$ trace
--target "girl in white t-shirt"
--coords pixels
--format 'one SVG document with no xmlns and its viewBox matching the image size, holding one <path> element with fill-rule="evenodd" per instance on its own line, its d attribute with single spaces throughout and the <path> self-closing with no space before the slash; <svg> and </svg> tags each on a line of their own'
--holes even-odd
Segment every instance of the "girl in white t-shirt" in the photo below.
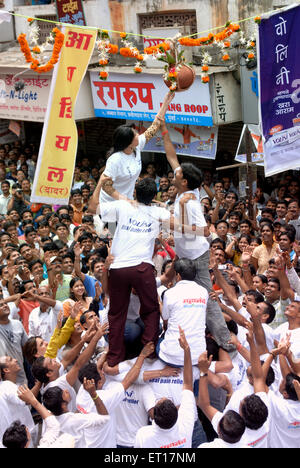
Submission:
<svg viewBox="0 0 300 468">
<path fill-rule="evenodd" d="M 96 210 L 99 203 L 122 199 L 133 199 L 135 184 L 140 174 L 142 165 L 141 160 L 141 152 L 145 145 L 155 134 L 158 130 L 170 103 L 174 96 L 174 93 L 168 92 L 159 111 L 158 112 L 151 126 L 143 133 L 139 135 L 133 126 L 123 125 L 116 129 L 113 136 L 113 146 L 104 171 L 100 178 L 89 205 L 91 209 Z M 103 190 L 100 189 L 103 185 Z"/>
</svg>

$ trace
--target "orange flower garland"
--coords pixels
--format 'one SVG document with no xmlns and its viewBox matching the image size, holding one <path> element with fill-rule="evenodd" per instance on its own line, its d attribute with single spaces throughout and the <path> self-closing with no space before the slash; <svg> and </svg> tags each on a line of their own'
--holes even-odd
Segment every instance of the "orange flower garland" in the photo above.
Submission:
<svg viewBox="0 0 300 468">
<path fill-rule="evenodd" d="M 170 49 L 170 44 L 166 42 L 163 42 L 155 46 L 148 47 L 144 49 L 144 53 L 148 55 L 155 55 L 162 51 L 166 51 Z"/>
<path fill-rule="evenodd" d="M 41 65 L 38 59 L 33 58 L 32 53 L 37 54 L 41 54 L 40 48 L 36 46 L 31 51 L 28 44 L 25 33 L 18 36 L 18 41 L 20 45 L 21 50 L 25 56 L 26 62 L 31 63 L 30 68 L 38 73 L 43 73 L 48 72 L 53 69 L 54 65 L 58 62 L 60 53 L 64 42 L 64 34 L 57 28 L 52 29 L 52 33 L 55 37 L 55 39 L 51 58 L 45 65 Z M 27 21 L 32 20 L 30 17 Z"/>
<path fill-rule="evenodd" d="M 229 37 L 236 32 L 240 31 L 240 27 L 238 24 L 234 24 L 228 23 L 225 28 L 224 30 L 219 33 L 215 34 L 211 33 L 207 35 L 209 36 L 194 39 L 189 37 L 184 37 L 179 39 L 179 43 L 182 45 L 187 46 L 201 46 L 208 45 L 215 41 L 218 42 L 223 41 Z"/>
</svg>

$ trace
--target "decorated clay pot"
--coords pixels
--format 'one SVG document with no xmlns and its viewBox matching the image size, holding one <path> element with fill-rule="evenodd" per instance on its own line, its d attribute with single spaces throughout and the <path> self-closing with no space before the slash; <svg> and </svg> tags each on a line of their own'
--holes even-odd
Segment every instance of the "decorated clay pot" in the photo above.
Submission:
<svg viewBox="0 0 300 468">
<path fill-rule="evenodd" d="M 185 64 L 183 64 L 180 69 L 177 73 L 177 89 L 174 91 L 177 92 L 184 91 L 190 88 L 190 87 L 193 83 L 195 79 L 195 73 L 194 69 L 189 66 Z M 165 84 L 170 88 L 172 84 L 172 82 L 168 80 L 164 80 Z"/>
</svg>

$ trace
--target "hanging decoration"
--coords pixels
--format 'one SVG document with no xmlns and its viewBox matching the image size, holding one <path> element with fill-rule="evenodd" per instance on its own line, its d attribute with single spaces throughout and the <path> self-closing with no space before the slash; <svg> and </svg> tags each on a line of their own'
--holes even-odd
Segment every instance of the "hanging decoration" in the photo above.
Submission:
<svg viewBox="0 0 300 468">
<path fill-rule="evenodd" d="M 26 62 L 31 63 L 30 68 L 38 73 L 42 73 L 49 72 L 59 60 L 60 53 L 64 42 L 64 34 L 59 29 L 55 27 L 42 45 L 38 47 L 39 39 L 39 28 L 36 22 L 35 18 L 28 18 L 29 27 L 29 31 L 28 35 L 31 46 L 29 44 L 26 37 L 26 34 L 19 34 L 18 39 L 22 53 L 23 52 Z M 48 48 L 53 44 L 52 54 L 49 60 L 48 56 L 49 52 Z"/>
<path fill-rule="evenodd" d="M 99 78 L 104 81 L 108 79 L 109 72 L 107 67 L 110 59 L 109 54 L 118 54 L 118 45 L 113 44 L 110 42 L 110 38 L 107 30 L 98 30 L 98 37 L 96 43 L 99 55 L 99 66 L 101 67 L 101 71 L 99 73 Z"/>
<path fill-rule="evenodd" d="M 111 43 L 108 30 L 102 29 L 98 31 L 98 37 L 96 43 L 99 55 L 99 63 L 100 69 L 99 76 L 100 80 L 107 80 L 109 73 L 108 67 L 110 60 L 110 54 L 119 54 L 124 57 L 136 59 L 132 69 L 136 73 L 142 73 L 147 59 L 151 58 L 165 63 L 163 75 L 163 79 L 171 91 L 182 91 L 189 88 L 194 81 L 195 73 L 192 64 L 187 64 L 184 55 L 184 47 L 195 47 L 203 49 L 201 56 L 201 78 L 203 83 L 209 83 L 210 79 L 209 74 L 210 65 L 212 61 L 212 54 L 208 51 L 210 47 L 214 46 L 213 54 L 217 48 L 220 61 L 227 63 L 231 61 L 230 50 L 232 46 L 232 35 L 236 43 L 247 50 L 247 61 L 256 60 L 256 43 L 255 36 L 247 38 L 238 23 L 233 23 L 229 21 L 221 31 L 217 33 L 210 32 L 206 35 L 199 37 L 178 35 L 173 38 L 165 39 L 157 45 L 145 48 L 142 52 L 129 40 L 129 36 L 135 36 L 131 33 L 117 32 L 121 42 L 121 46 Z M 27 62 L 31 63 L 30 68 L 39 73 L 43 73 L 52 69 L 54 65 L 58 61 L 60 52 L 63 45 L 64 36 L 58 28 L 54 28 L 42 47 L 38 45 L 39 31 L 35 18 L 28 18 L 30 47 L 24 34 L 20 34 L 18 38 L 19 44 Z M 49 60 L 45 62 L 45 52 L 54 41 L 52 56 Z M 259 26 L 261 17 L 257 16 L 251 19 Z"/>
<path fill-rule="evenodd" d="M 134 66 L 133 71 L 138 74 L 142 72 L 142 66 L 144 65 L 145 55 L 140 52 L 128 39 L 128 34 L 125 32 L 121 32 L 120 35 L 122 43 L 124 47 L 120 48 L 120 55 L 124 56 L 125 57 L 130 57 L 136 59 L 136 62 Z"/>
</svg>

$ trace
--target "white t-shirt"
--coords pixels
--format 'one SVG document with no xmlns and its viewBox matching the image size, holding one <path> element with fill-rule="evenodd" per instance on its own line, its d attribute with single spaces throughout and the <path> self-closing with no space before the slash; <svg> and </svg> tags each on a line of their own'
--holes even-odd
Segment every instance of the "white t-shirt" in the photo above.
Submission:
<svg viewBox="0 0 300 468">
<path fill-rule="evenodd" d="M 139 265 L 143 262 L 153 264 L 152 256 L 153 256 L 155 238 L 159 235 L 160 229 L 160 221 L 170 219 L 170 212 L 164 208 L 153 206 L 148 206 L 141 204 L 137 206 L 132 206 L 129 202 L 122 200 L 112 202 L 104 203 L 100 206 L 102 219 L 106 222 L 117 222 L 117 228 L 112 243 L 111 253 L 115 259 L 109 268 L 121 268 Z"/>
<path fill-rule="evenodd" d="M 165 334 L 164 340 L 161 342 L 159 356 L 163 361 L 184 366 L 184 352 L 180 346 L 178 341 L 179 333 L 178 325 L 184 330 L 186 338 L 190 346 L 192 361 L 193 365 L 197 365 L 199 356 L 206 348 L 205 334 L 206 318 L 206 310 L 208 298 L 208 293 L 205 288 L 192 281 L 181 280 L 175 286 L 164 293 L 163 302 L 162 318 L 168 321 L 168 327 Z"/>
<path fill-rule="evenodd" d="M 290 351 L 292 352 L 295 359 L 299 359 L 300 357 L 300 327 L 292 330 L 289 329 L 289 325 L 288 322 L 287 322 L 277 327 L 274 331 L 274 340 L 275 338 L 278 342 L 279 341 L 283 338 L 285 338 L 287 333 L 291 335 L 290 338 L 291 345 L 290 347 Z"/>
<path fill-rule="evenodd" d="M 0 391 L 0 415 L 1 413 L 0 422 L 0 448 L 4 448 L 2 441 L 3 435 L 6 430 L 10 425 L 10 414 L 8 405 L 5 399 L 1 394 L 1 389 Z M 1 384 L 0 387 L 1 388 Z"/>
<path fill-rule="evenodd" d="M 155 396 L 150 386 L 146 384 L 141 385 L 133 384 L 125 392 L 125 396 L 118 407 L 116 413 L 117 435 L 117 444 L 123 446 L 130 447 L 134 446 L 135 437 L 138 429 L 148 424 L 148 411 L 155 406 Z"/>
<path fill-rule="evenodd" d="M 8 425 L 5 429 L 13 423 L 14 421 L 19 420 L 22 424 L 26 425 L 30 432 L 32 432 L 35 426 L 29 407 L 19 398 L 17 394 L 18 386 L 10 381 L 0 381 L 0 398 L 3 399 L 6 404 L 3 408 L 1 404 L 1 414 L 0 419 L 5 418 Z M 2 443 L 2 437 L 1 440 Z"/>
<path fill-rule="evenodd" d="M 110 418 L 108 415 L 102 416 L 104 415 L 94 414 L 95 413 L 84 414 L 68 412 L 56 417 L 60 425 L 61 432 L 66 433 L 74 437 L 75 441 L 75 448 L 88 448 L 85 432 L 88 429 L 94 430 L 96 434 L 102 426 L 107 424 Z"/>
<path fill-rule="evenodd" d="M 123 385 L 120 383 L 114 382 L 110 382 L 104 389 L 96 391 L 105 406 L 110 417 L 109 423 L 95 431 L 93 427 L 85 429 L 85 436 L 87 444 L 89 448 L 116 448 L 116 424 L 115 413 L 118 409 L 119 404 L 123 400 L 125 391 Z M 97 413 L 96 407 L 88 392 L 81 386 L 77 395 L 76 401 L 77 405 L 77 411 L 83 414 Z"/>
<path fill-rule="evenodd" d="M 104 172 L 105 175 L 111 177 L 115 189 L 120 193 L 130 199 L 133 199 L 134 187 L 142 168 L 141 157 L 141 151 L 144 147 L 146 143 L 146 139 L 144 134 L 139 136 L 139 143 L 134 153 L 128 155 L 121 151 L 114 153 L 108 158 Z M 115 200 L 101 189 L 100 194 L 100 205 L 105 202 L 111 202 Z"/>
<path fill-rule="evenodd" d="M 195 419 L 194 415 L 195 407 L 195 398 L 193 393 L 189 390 L 183 390 L 180 407 L 178 411 L 178 419 L 174 426 L 170 429 L 162 429 L 153 422 L 153 424 L 140 428 L 137 433 L 135 441 L 135 448 L 191 448 L 193 428 Z"/>
<path fill-rule="evenodd" d="M 29 316 L 29 337 L 34 336 L 41 336 L 45 341 L 49 342 L 52 336 L 57 323 L 57 318 L 58 314 L 63 308 L 61 301 L 56 301 L 54 308 L 50 307 L 44 312 L 40 312 L 40 307 L 34 308 L 31 312 Z"/>
<path fill-rule="evenodd" d="M 67 374 L 64 374 L 56 379 L 56 380 L 50 382 L 46 385 L 42 387 L 40 391 L 41 395 L 45 395 L 43 394 L 50 388 L 56 387 L 56 386 L 62 389 L 63 390 L 68 390 L 69 393 L 71 398 L 70 402 L 68 404 L 68 408 L 70 412 L 75 412 L 76 410 L 76 393 L 73 387 L 68 383 L 66 378 Z"/>
<path fill-rule="evenodd" d="M 268 394 L 270 405 L 270 428 L 268 444 L 270 448 L 300 448 L 300 402 L 284 399 L 281 395 L 279 396 L 270 390 Z"/>
<path fill-rule="evenodd" d="M 184 234 L 175 231 L 174 233 L 175 249 L 176 253 L 179 258 L 187 258 L 193 260 L 204 254 L 209 248 L 209 244 L 205 236 L 198 236 L 195 234 Z M 207 225 L 202 211 L 202 207 L 200 202 L 198 189 L 183 193 L 193 193 L 197 200 L 190 200 L 185 204 L 187 216 L 187 220 L 185 220 L 185 224 L 191 225 L 195 225 L 198 227 L 206 227 Z M 184 194 L 176 197 L 174 208 L 174 216 L 181 222 L 181 212 L 179 202 L 181 198 Z"/>
</svg>

